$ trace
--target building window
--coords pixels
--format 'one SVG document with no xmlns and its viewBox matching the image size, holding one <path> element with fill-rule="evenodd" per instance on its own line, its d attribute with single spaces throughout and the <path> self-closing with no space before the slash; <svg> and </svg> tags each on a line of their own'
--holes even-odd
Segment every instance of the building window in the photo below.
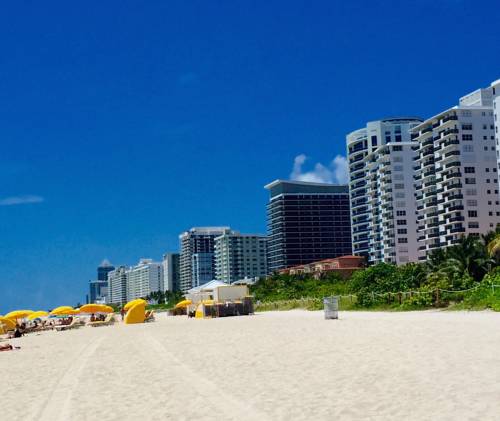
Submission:
<svg viewBox="0 0 500 421">
<path fill-rule="evenodd" d="M 371 136 L 371 141 L 372 147 L 377 146 L 378 140 L 377 141 L 377 136 Z"/>
<path fill-rule="evenodd" d="M 472 228 L 475 229 L 479 228 L 479 223 L 477 222 L 469 222 L 468 224 L 468 228 Z"/>
<path fill-rule="evenodd" d="M 462 140 L 465 141 L 472 141 L 473 139 L 472 135 L 470 134 L 462 134 Z"/>
<path fill-rule="evenodd" d="M 397 234 L 407 234 L 407 229 L 405 228 L 401 228 L 397 229 Z"/>
<path fill-rule="evenodd" d="M 401 145 L 396 145 L 392 147 L 392 149 L 394 152 L 401 151 L 403 150 L 401 149 L 403 149 Z"/>
<path fill-rule="evenodd" d="M 398 219 L 397 221 L 397 225 L 406 225 L 407 223 L 406 219 Z"/>
<path fill-rule="evenodd" d="M 468 213 L 468 217 L 474 218 L 478 217 L 476 216 L 478 215 L 476 210 L 469 210 Z"/>
<path fill-rule="evenodd" d="M 478 206 L 477 205 L 477 200 L 470 199 L 466 201 L 467 205 L 467 206 L 474 207 Z"/>
<path fill-rule="evenodd" d="M 399 216 L 406 216 L 406 211 L 404 210 L 398 210 L 397 212 L 396 210 L 396 215 Z"/>
<path fill-rule="evenodd" d="M 465 173 L 475 173 L 475 168 L 473 167 L 465 167 L 464 169 Z"/>
<path fill-rule="evenodd" d="M 395 137 L 395 141 L 398 142 L 402 142 L 402 136 L 400 134 L 396 134 Z"/>
<path fill-rule="evenodd" d="M 395 189 L 404 189 L 404 184 L 400 183 L 397 183 L 394 185 Z"/>
<path fill-rule="evenodd" d="M 476 179 L 474 178 L 465 178 L 465 184 L 476 184 Z"/>
<path fill-rule="evenodd" d="M 462 124 L 462 130 L 472 130 L 472 124 Z"/>
<path fill-rule="evenodd" d="M 463 151 L 466 152 L 474 152 L 473 145 L 464 145 L 463 147 Z"/>
<path fill-rule="evenodd" d="M 401 238 L 398 238 L 398 244 L 404 244 L 408 243 L 408 239 L 405 237 Z"/>
</svg>

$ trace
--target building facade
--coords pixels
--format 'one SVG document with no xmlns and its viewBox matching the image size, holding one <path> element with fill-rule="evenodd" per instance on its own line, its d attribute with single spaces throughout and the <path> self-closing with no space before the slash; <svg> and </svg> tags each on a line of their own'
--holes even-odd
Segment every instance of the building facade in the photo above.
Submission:
<svg viewBox="0 0 500 421">
<path fill-rule="evenodd" d="M 342 256 L 336 258 L 324 260 L 303 265 L 296 266 L 279 270 L 279 273 L 285 275 L 312 275 L 314 278 L 319 279 L 323 276 L 330 273 L 336 274 L 345 279 L 350 278 L 354 271 L 361 269 L 365 267 L 365 256 Z"/>
<path fill-rule="evenodd" d="M 93 280 L 89 281 L 89 303 L 106 303 L 108 300 L 109 287 L 108 282 L 108 273 L 115 269 L 113 265 L 105 258 L 97 268 L 97 280 Z"/>
<path fill-rule="evenodd" d="M 497 158 L 493 111 L 492 88 L 478 90 L 461 98 L 458 105 L 442 112 L 418 125 L 411 131 L 413 139 L 418 143 L 418 155 L 415 161 L 415 187 L 417 207 L 417 227 L 419 244 L 419 260 L 425 260 L 430 253 L 437 248 L 450 246 L 457 243 L 463 235 L 479 235 L 495 229 L 500 220 L 500 215 Z"/>
<path fill-rule="evenodd" d="M 348 185 L 338 185 L 292 181 L 277 180 L 264 187 L 270 191 L 270 200 L 267 207 L 268 243 L 268 269 L 270 273 L 284 268 L 308 263 L 329 258 L 352 254 L 350 218 L 349 193 Z"/>
<path fill-rule="evenodd" d="M 89 303 L 106 303 L 108 295 L 108 281 L 90 280 L 89 283 Z"/>
<path fill-rule="evenodd" d="M 160 291 L 164 291 L 163 278 L 163 267 L 162 263 L 154 262 L 150 259 L 140 259 L 139 263 L 126 271 L 127 281 L 127 299 L 128 301 L 139 298 L 144 298 L 153 292 Z"/>
<path fill-rule="evenodd" d="M 418 260 L 418 250 L 415 215 L 414 181 L 412 168 L 415 155 L 416 143 L 411 141 L 410 130 L 423 121 L 419 118 L 409 117 L 395 117 L 367 123 L 366 127 L 355 131 L 347 135 L 347 152 L 349 165 L 351 212 L 351 220 L 353 251 L 355 255 L 365 256 L 368 262 L 373 264 L 381 262 L 402 264 Z"/>
<path fill-rule="evenodd" d="M 242 234 L 235 232 L 227 232 L 222 235 L 215 238 L 215 276 L 217 280 L 228 283 L 232 283 L 247 278 L 257 278 L 264 277 L 268 274 L 267 265 L 267 237 L 264 235 Z"/>
<path fill-rule="evenodd" d="M 497 167 L 499 171 L 497 171 L 499 178 L 500 183 L 500 146 L 499 142 L 500 138 L 500 78 L 491 84 L 492 96 L 493 113 L 494 121 L 495 139 L 497 158 Z"/>
<path fill-rule="evenodd" d="M 229 227 L 195 227 L 183 233 L 179 236 L 180 242 L 180 264 L 179 268 L 180 288 L 181 292 L 186 292 L 190 289 L 207 283 L 215 278 L 215 260 L 214 256 L 215 244 L 215 238 L 231 231 Z"/>
<path fill-rule="evenodd" d="M 104 259 L 98 267 L 97 270 L 97 280 L 102 281 L 107 281 L 108 279 L 108 273 L 114 270 L 116 268 L 106 259 Z"/>
<path fill-rule="evenodd" d="M 120 266 L 108 273 L 108 297 L 107 302 L 113 304 L 121 305 L 125 304 L 128 300 L 127 291 L 127 272 L 128 268 L 124 266 Z"/>
<path fill-rule="evenodd" d="M 164 285 L 165 291 L 170 291 L 172 292 L 180 290 L 180 274 L 179 270 L 180 262 L 180 253 L 167 253 L 163 255 L 163 263 Z"/>
</svg>

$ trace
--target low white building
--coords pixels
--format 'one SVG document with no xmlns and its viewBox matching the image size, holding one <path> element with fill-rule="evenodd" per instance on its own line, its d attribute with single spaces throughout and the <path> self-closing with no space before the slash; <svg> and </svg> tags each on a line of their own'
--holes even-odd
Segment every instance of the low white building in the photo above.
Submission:
<svg viewBox="0 0 500 421">
<path fill-rule="evenodd" d="M 108 298 L 107 302 L 111 304 L 116 304 L 121 305 L 127 302 L 127 272 L 128 268 L 125 266 L 121 266 L 108 273 Z"/>
<path fill-rule="evenodd" d="M 147 297 L 150 293 L 158 291 L 164 291 L 163 272 L 163 268 L 162 263 L 155 262 L 151 259 L 140 259 L 139 263 L 135 266 L 131 267 L 126 273 L 127 279 L 127 300 L 129 301 L 134 299 Z"/>
</svg>

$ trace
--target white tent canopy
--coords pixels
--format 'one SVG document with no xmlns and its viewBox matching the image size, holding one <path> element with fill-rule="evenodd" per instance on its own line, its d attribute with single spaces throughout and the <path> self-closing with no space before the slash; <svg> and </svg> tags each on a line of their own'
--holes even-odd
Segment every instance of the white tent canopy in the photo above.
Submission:
<svg viewBox="0 0 500 421">
<path fill-rule="evenodd" d="M 213 280 L 197 287 L 188 290 L 188 294 L 195 294 L 203 292 L 213 291 L 216 288 L 222 286 L 226 286 L 230 285 L 226 283 L 218 280 Z"/>
</svg>

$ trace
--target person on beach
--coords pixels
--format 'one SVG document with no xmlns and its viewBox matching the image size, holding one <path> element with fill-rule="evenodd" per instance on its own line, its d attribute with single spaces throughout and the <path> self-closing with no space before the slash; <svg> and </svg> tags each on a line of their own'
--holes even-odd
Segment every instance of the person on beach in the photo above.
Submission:
<svg viewBox="0 0 500 421">
<path fill-rule="evenodd" d="M 95 316 L 96 315 L 92 314 L 90 320 L 91 322 L 95 322 L 96 320 Z"/>
<path fill-rule="evenodd" d="M 125 312 L 126 313 L 123 307 L 122 307 L 120 312 L 121 316 L 121 320 L 123 321 L 125 316 Z"/>
<path fill-rule="evenodd" d="M 18 347 L 13 347 L 12 345 L 8 344 L 0 344 L 0 352 L 6 351 L 10 351 L 16 349 L 21 349 Z"/>
</svg>

